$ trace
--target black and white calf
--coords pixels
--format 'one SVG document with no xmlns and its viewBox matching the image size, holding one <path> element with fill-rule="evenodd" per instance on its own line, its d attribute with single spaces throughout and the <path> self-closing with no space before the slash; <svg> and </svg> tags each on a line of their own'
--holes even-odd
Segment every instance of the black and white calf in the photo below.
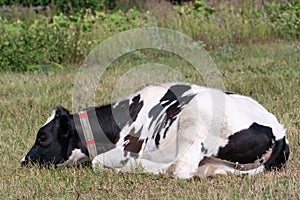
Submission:
<svg viewBox="0 0 300 200">
<path fill-rule="evenodd" d="M 56 108 L 46 122 L 38 132 L 36 140 L 32 148 L 21 161 L 21 165 L 26 165 L 30 162 L 42 165 L 53 164 L 58 167 L 76 164 L 91 160 L 93 167 L 102 167 L 112 168 L 122 171 L 130 171 L 139 170 L 152 173 L 167 173 L 178 178 L 190 178 L 194 176 L 202 177 L 218 174 L 234 173 L 239 174 L 255 174 L 267 169 L 281 168 L 289 158 L 289 147 L 284 128 L 271 113 L 251 98 L 236 94 L 226 93 L 219 90 L 182 83 L 168 83 L 164 84 L 149 86 L 125 100 L 109 105 L 91 108 L 75 114 L 71 114 L 65 109 L 61 107 Z"/>
</svg>

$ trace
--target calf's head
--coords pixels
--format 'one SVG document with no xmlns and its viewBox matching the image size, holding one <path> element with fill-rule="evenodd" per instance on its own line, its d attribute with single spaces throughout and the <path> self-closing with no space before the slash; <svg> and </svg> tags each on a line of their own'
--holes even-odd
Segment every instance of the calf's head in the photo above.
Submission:
<svg viewBox="0 0 300 200">
<path fill-rule="evenodd" d="M 38 132 L 34 145 L 26 155 L 21 161 L 21 166 L 27 166 L 28 163 L 37 164 L 41 166 L 52 164 L 56 166 L 62 166 L 77 163 L 83 162 L 89 160 L 88 153 L 86 149 L 82 144 L 75 127 L 73 117 L 67 110 L 62 107 L 57 107 L 52 113 L 52 114 Z"/>
</svg>

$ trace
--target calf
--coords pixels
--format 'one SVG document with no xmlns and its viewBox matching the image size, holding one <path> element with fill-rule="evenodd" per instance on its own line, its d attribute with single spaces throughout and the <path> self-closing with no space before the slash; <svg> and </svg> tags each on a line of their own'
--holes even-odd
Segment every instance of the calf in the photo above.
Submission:
<svg viewBox="0 0 300 200">
<path fill-rule="evenodd" d="M 275 116 L 270 113 L 258 103 L 252 99 L 241 95 L 223 92 L 219 90 L 183 83 L 169 83 L 150 86 L 124 100 L 109 105 L 88 108 L 79 113 L 71 114 L 62 107 L 57 107 L 52 114 L 38 132 L 34 145 L 21 161 L 21 166 L 29 163 L 38 164 L 42 166 L 51 164 L 60 167 L 91 161 L 93 167 L 106 168 L 113 168 L 120 171 L 139 171 L 153 173 L 167 173 L 175 177 L 184 178 L 199 177 L 230 173 L 241 174 L 257 174 L 265 169 L 269 170 L 283 167 L 289 156 L 289 148 L 283 125 L 279 124 Z"/>
</svg>

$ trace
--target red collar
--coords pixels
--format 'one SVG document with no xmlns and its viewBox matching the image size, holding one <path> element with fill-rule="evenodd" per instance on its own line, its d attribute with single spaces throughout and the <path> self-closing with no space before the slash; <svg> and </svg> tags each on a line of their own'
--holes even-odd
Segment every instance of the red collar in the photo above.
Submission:
<svg viewBox="0 0 300 200">
<path fill-rule="evenodd" d="M 84 135 L 85 143 L 87 147 L 89 154 L 90 157 L 93 158 L 97 156 L 97 150 L 93 134 L 89 120 L 87 111 L 82 111 L 78 113 L 79 118 L 82 129 L 83 135 Z"/>
</svg>

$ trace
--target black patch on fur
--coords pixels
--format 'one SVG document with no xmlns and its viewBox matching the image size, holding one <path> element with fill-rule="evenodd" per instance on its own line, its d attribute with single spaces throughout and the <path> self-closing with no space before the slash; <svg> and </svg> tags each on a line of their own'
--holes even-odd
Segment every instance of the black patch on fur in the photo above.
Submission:
<svg viewBox="0 0 300 200">
<path fill-rule="evenodd" d="M 128 119 L 128 116 L 124 114 L 128 113 L 128 100 L 127 100 L 119 103 L 119 104 L 116 108 L 112 108 L 112 105 L 101 106 L 101 107 L 96 108 L 96 112 L 98 121 L 105 136 L 109 139 L 111 143 L 116 144 L 118 141 L 120 137 L 119 132 L 120 134 L 121 129 L 125 126 Z M 102 134 L 100 129 L 93 135 L 99 134 Z M 117 116 L 117 119 L 115 119 L 115 116 Z"/>
<path fill-rule="evenodd" d="M 128 141 L 128 143 L 124 145 L 124 151 L 125 151 L 138 154 L 139 153 L 144 142 L 144 139 L 140 139 L 141 134 L 142 130 L 142 126 L 141 129 L 136 132 L 134 127 L 126 137 L 125 135 L 124 142 L 127 141 Z"/>
<path fill-rule="evenodd" d="M 184 93 L 192 88 L 188 85 L 174 85 L 170 87 L 167 92 L 162 98 L 160 101 L 162 103 L 163 101 L 167 101 L 165 103 L 161 104 L 164 108 L 172 102 L 177 100 L 181 98 L 183 94 Z"/>
<path fill-rule="evenodd" d="M 229 92 L 223 92 L 228 95 L 233 95 L 237 93 Z"/>
<path fill-rule="evenodd" d="M 208 149 L 204 147 L 204 143 L 202 141 L 201 144 L 201 152 L 205 154 L 207 154 L 208 150 Z"/>
<path fill-rule="evenodd" d="M 133 122 L 137 120 L 136 119 L 139 113 L 143 106 L 144 102 L 142 101 L 140 101 L 140 95 L 135 96 L 132 100 L 132 102 L 129 106 L 129 111 L 131 118 L 131 119 Z"/>
<path fill-rule="evenodd" d="M 120 138 L 120 131 L 123 129 L 125 125 L 129 124 L 135 121 L 140 111 L 143 106 L 143 101 L 140 101 L 140 95 L 136 95 L 132 100 L 132 102 L 129 106 L 129 100 L 124 100 L 114 104 L 110 105 L 103 106 L 96 108 L 96 112 L 98 120 L 99 123 L 104 133 L 109 140 L 114 144 L 116 144 Z"/>
<path fill-rule="evenodd" d="M 289 157 L 290 151 L 289 146 L 286 142 L 285 137 L 283 137 L 283 138 L 277 141 L 275 141 L 275 144 L 272 150 L 272 152 L 271 156 L 267 162 L 265 164 L 266 169 L 270 170 L 283 167 L 288 159 Z"/>
<path fill-rule="evenodd" d="M 129 156 L 128 158 L 124 158 L 126 159 L 120 161 L 121 164 L 124 165 L 129 161 Z"/>
<path fill-rule="evenodd" d="M 258 159 L 271 148 L 274 140 L 274 136 L 270 127 L 260 125 L 254 122 L 249 128 L 240 131 L 230 136 L 229 135 L 229 140 L 228 144 L 224 147 L 220 147 L 217 157 L 221 159 L 227 160 L 233 162 L 237 162 L 242 164 L 251 163 Z"/>
<path fill-rule="evenodd" d="M 155 143 L 158 148 L 159 145 L 160 137 L 160 133 L 158 131 L 155 137 Z"/>
<path fill-rule="evenodd" d="M 158 147 L 159 141 L 161 138 L 165 138 L 170 126 L 171 126 L 176 119 L 178 114 L 181 112 L 183 106 L 187 104 L 192 100 L 195 95 L 196 94 L 185 95 L 187 96 L 182 96 L 185 92 L 191 89 L 191 86 L 187 85 L 172 85 L 167 91 L 163 97 L 161 98 L 159 103 L 152 108 L 149 112 L 148 117 L 151 118 L 151 123 L 150 121 L 149 130 L 155 121 L 156 122 L 154 132 L 151 138 L 155 139 L 155 143 Z M 161 133 L 161 131 L 164 127 L 165 129 L 164 133 Z M 166 109 L 164 113 L 163 112 L 164 109 Z"/>
<path fill-rule="evenodd" d="M 179 99 L 166 110 L 166 119 L 164 125 L 165 128 L 166 126 L 163 136 L 164 139 L 166 136 L 166 134 L 168 130 L 176 119 L 178 114 L 181 112 L 183 106 L 187 104 L 192 100 L 195 95 L 194 93 L 193 95 L 189 95 L 182 97 Z"/>
</svg>

